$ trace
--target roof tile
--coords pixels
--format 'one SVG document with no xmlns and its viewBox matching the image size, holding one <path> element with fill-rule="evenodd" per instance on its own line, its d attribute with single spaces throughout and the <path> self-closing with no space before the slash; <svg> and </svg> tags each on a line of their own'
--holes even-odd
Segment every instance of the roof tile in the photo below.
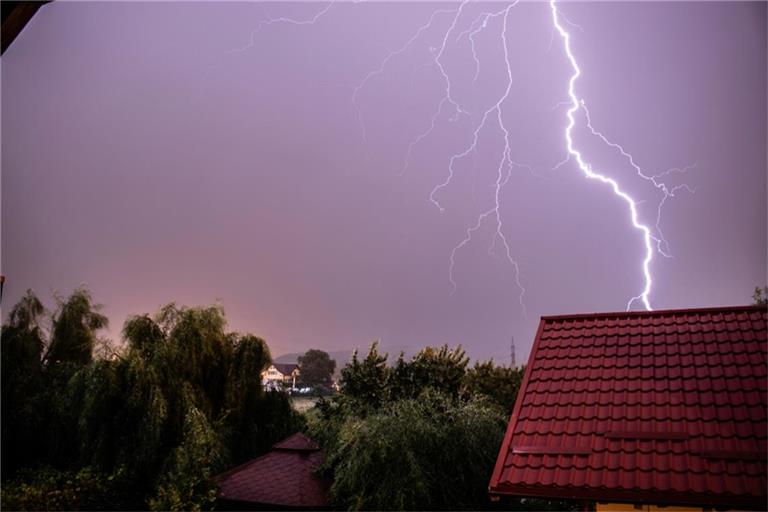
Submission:
<svg viewBox="0 0 768 512">
<path fill-rule="evenodd" d="M 316 444 L 301 434 L 296 434 L 274 445 L 274 450 L 214 478 L 219 486 L 219 497 L 225 500 L 253 504 L 304 509 L 328 507 L 329 503 L 329 493 L 330 483 L 314 474 L 323 461 L 323 455 Z"/>
<path fill-rule="evenodd" d="M 491 481 L 491 492 L 523 494 L 535 485 L 537 494 L 566 497 L 579 488 L 595 488 L 608 499 L 638 501 L 674 503 L 674 499 L 706 505 L 762 505 L 767 498 L 766 460 L 738 454 L 764 454 L 768 448 L 768 425 L 766 421 L 767 381 L 766 310 L 754 306 L 700 310 L 617 313 L 543 318 L 513 418 Z M 591 455 L 512 454 L 510 446 L 591 448 Z M 701 452 L 722 453 L 723 459 L 706 458 Z M 684 438 L 672 437 L 670 432 L 687 434 Z M 622 431 L 638 438 L 622 437 Z"/>
</svg>

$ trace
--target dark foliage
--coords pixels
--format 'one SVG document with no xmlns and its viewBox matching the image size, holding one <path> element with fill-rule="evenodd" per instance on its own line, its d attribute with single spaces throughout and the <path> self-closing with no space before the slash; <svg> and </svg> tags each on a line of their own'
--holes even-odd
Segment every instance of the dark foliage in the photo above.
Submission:
<svg viewBox="0 0 768 512">
<path fill-rule="evenodd" d="M 378 353 L 378 345 L 374 343 L 362 361 L 356 352 L 348 365 L 343 368 L 341 393 L 329 400 L 321 400 L 310 418 L 310 434 L 326 448 L 328 457 L 324 470 L 334 478 L 332 494 L 336 506 L 347 509 L 416 510 L 480 509 L 490 507 L 487 495 L 487 486 L 523 370 L 498 367 L 489 362 L 467 369 L 468 359 L 461 347 L 426 348 L 407 361 L 401 353 L 393 367 L 386 366 L 386 355 Z"/>
<path fill-rule="evenodd" d="M 487 397 L 500 406 L 507 414 L 511 414 L 525 371 L 525 367 L 516 367 L 497 366 L 491 360 L 483 363 L 478 362 L 464 374 L 462 393 L 466 396 L 482 395 Z"/>
<path fill-rule="evenodd" d="M 315 387 L 317 386 L 327 388 L 331 386 L 332 382 L 332 375 L 336 368 L 336 364 L 335 360 L 331 359 L 328 353 L 321 350 L 311 349 L 297 359 L 300 369 L 300 381 L 307 386 Z"/>
<path fill-rule="evenodd" d="M 124 351 L 107 350 L 108 357 L 93 357 L 99 341 L 97 334 L 107 323 L 85 290 L 78 289 L 53 313 L 51 334 L 47 339 L 41 325 L 46 312 L 31 291 L 14 307 L 2 332 L 3 479 L 2 498 L 4 508 L 37 509 L 200 509 L 212 506 L 216 491 L 209 478 L 224 469 L 265 452 L 273 443 L 302 427 L 285 394 L 263 392 L 259 373 L 271 362 L 267 344 L 257 337 L 225 332 L 226 320 L 221 307 L 195 308 L 164 306 L 155 317 L 144 315 L 130 317 L 123 327 Z"/>
<path fill-rule="evenodd" d="M 45 311 L 42 304 L 30 291 L 11 310 L 8 321 L 2 328 L 0 351 L 0 359 L 2 363 L 2 395 L 0 403 L 2 410 L 2 474 L 13 474 L 23 463 L 28 456 L 35 458 L 40 457 L 39 436 L 44 424 L 44 411 L 39 407 L 42 388 L 42 370 L 41 359 L 44 348 L 44 335 L 40 324 Z"/>
</svg>

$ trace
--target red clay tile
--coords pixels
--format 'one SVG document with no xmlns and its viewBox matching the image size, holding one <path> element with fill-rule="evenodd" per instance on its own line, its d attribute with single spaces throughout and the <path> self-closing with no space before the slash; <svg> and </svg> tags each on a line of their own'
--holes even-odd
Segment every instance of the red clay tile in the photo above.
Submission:
<svg viewBox="0 0 768 512">
<path fill-rule="evenodd" d="M 768 311 L 750 306 L 696 310 L 616 313 L 543 318 L 509 429 L 490 483 L 490 493 L 526 495 L 535 486 L 534 496 L 570 497 L 585 487 L 594 488 L 591 494 L 579 494 L 605 500 L 712 506 L 762 506 L 767 498 L 766 459 L 713 460 L 702 457 L 701 452 L 736 453 L 765 453 L 768 448 L 766 344 Z M 569 455 L 511 455 L 509 447 L 513 445 L 592 448 L 589 457 Z M 605 432 L 637 432 L 641 439 L 607 438 Z M 666 432 L 688 434 L 683 438 L 668 438 Z"/>
<path fill-rule="evenodd" d="M 214 478 L 219 486 L 219 498 L 226 504 L 241 504 L 260 507 L 310 509 L 329 507 L 329 496 L 330 482 L 315 475 L 316 469 L 322 464 L 323 454 L 315 443 L 301 434 L 295 434 L 273 446 L 273 450 L 262 456 L 235 468 Z"/>
</svg>

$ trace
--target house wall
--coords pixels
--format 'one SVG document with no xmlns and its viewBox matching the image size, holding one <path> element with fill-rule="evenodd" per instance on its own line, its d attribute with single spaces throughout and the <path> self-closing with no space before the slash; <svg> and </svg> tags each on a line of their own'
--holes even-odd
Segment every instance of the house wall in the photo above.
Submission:
<svg viewBox="0 0 768 512">
<path fill-rule="evenodd" d="M 273 366 L 270 366 L 266 372 L 265 373 L 267 379 L 270 380 L 284 380 L 285 376 Z"/>
</svg>

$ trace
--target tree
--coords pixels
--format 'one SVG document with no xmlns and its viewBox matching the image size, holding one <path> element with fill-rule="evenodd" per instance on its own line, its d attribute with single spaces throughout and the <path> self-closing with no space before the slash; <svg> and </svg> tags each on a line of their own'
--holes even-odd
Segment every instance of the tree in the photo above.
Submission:
<svg viewBox="0 0 768 512">
<path fill-rule="evenodd" d="M 762 289 L 756 286 L 752 297 L 753 299 L 753 304 L 758 305 L 768 305 L 768 285 Z"/>
<path fill-rule="evenodd" d="M 265 393 L 260 383 L 260 373 L 271 361 L 266 341 L 251 335 L 227 332 L 224 311 L 220 306 L 194 308 L 166 305 L 155 315 L 132 315 L 122 327 L 127 349 L 106 357 L 94 357 L 98 330 L 107 324 L 86 290 L 81 288 L 58 304 L 49 341 L 41 325 L 46 312 L 31 291 L 13 308 L 7 324 L 2 327 L 3 484 L 1 501 L 4 508 L 50 509 L 149 508 L 194 510 L 209 507 L 215 494 L 209 476 L 263 453 L 275 442 L 301 428 L 301 420 L 284 393 Z"/>
<path fill-rule="evenodd" d="M 358 350 L 353 351 L 351 360 L 341 371 L 341 387 L 343 396 L 356 400 L 367 406 L 378 408 L 387 398 L 387 386 L 390 369 L 386 366 L 387 354 L 381 355 L 378 351 L 378 340 L 370 346 L 368 354 L 361 362 L 358 358 Z"/>
<path fill-rule="evenodd" d="M 428 388 L 434 389 L 453 398 L 458 396 L 469 359 L 460 345 L 450 350 L 446 344 L 439 348 L 427 347 L 418 352 L 409 363 L 405 361 L 402 352 L 395 366 L 389 374 L 388 383 L 389 399 L 414 398 Z"/>
<path fill-rule="evenodd" d="M 93 359 L 93 350 L 97 341 L 96 331 L 108 327 L 108 318 L 100 313 L 101 305 L 94 304 L 89 292 L 85 288 L 81 287 L 74 291 L 66 301 L 59 300 L 58 309 L 53 318 L 53 326 L 49 348 L 45 358 L 48 365 L 54 365 L 60 363 L 69 363 L 81 366 L 90 363 Z"/>
<path fill-rule="evenodd" d="M 509 415 L 512 411 L 525 371 L 525 366 L 517 368 L 495 365 L 492 361 L 478 362 L 470 369 L 465 374 L 462 385 L 462 395 L 468 396 L 484 395 L 496 403 Z"/>
<path fill-rule="evenodd" d="M 456 401 L 429 389 L 417 398 L 394 401 L 364 419 L 348 417 L 338 434 L 341 441 L 329 449 L 328 462 L 334 469 L 332 495 L 335 506 L 352 510 L 464 510 L 481 508 L 487 503 L 487 485 L 503 436 L 506 418 L 496 406 L 483 399 Z"/>
<path fill-rule="evenodd" d="M 304 355 L 299 357 L 298 361 L 300 369 L 300 378 L 303 383 L 309 386 L 315 387 L 317 386 L 330 387 L 332 380 L 332 375 L 336 368 L 336 362 L 330 358 L 329 354 L 321 350 L 313 349 L 309 349 Z"/>
<path fill-rule="evenodd" d="M 524 369 L 497 366 L 491 361 L 476 364 L 468 369 L 468 359 L 461 347 L 426 347 L 408 361 L 402 352 L 392 368 L 386 365 L 387 356 L 379 353 L 375 342 L 361 361 L 356 352 L 342 371 L 342 391 L 330 400 L 321 400 L 308 420 L 310 434 L 326 449 L 327 457 L 323 471 L 333 478 L 332 496 L 336 507 L 350 509 L 415 510 L 488 508 L 487 486 L 501 443 L 504 431 L 524 373 Z M 529 509 L 539 505 L 565 509 L 559 504 L 524 502 L 520 500 L 514 504 L 516 509 Z"/>
<path fill-rule="evenodd" d="M 40 455 L 41 448 L 39 436 L 44 425 L 43 410 L 39 403 L 42 389 L 42 366 L 41 359 L 45 344 L 44 332 L 41 325 L 45 310 L 41 302 L 31 290 L 27 290 L 26 294 L 11 310 L 8 321 L 2 328 L 0 340 L 2 368 L 0 372 L 2 376 L 2 393 L 0 401 L 2 418 L 2 475 L 12 474 L 27 460 L 36 460 Z"/>
</svg>

